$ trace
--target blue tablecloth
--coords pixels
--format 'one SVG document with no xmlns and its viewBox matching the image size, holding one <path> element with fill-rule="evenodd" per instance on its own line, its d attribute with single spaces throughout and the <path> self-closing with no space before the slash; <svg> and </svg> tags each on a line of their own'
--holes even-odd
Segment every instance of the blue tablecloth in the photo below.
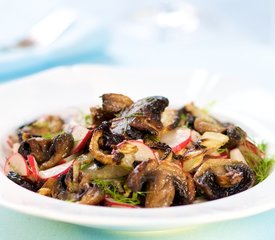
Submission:
<svg viewBox="0 0 275 240">
<path fill-rule="evenodd" d="M 267 240 L 273 240 L 275 236 L 274 219 L 275 221 L 275 210 L 260 214 L 255 216 L 242 219 L 216 223 L 199 226 L 181 230 L 169 231 L 140 233 L 122 232 L 95 229 L 69 224 L 63 223 L 32 217 L 9 210 L 8 209 L 0 208 L 0 240 L 11 240 L 20 239 L 31 240 L 35 239 L 44 240 L 54 239 L 63 240 L 73 240 L 77 239 L 82 240 L 102 240 L 106 239 L 119 240 L 135 240 L 139 239 L 150 240 L 156 239 L 161 240 L 208 240 L 210 239 L 217 240 L 221 239 L 226 240 L 245 240 L 243 239 L 256 240 L 262 239 Z"/>
</svg>

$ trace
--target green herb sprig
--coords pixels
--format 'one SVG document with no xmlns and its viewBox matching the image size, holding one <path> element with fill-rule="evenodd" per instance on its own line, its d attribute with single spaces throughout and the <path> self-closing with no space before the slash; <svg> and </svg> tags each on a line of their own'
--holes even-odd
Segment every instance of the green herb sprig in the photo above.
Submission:
<svg viewBox="0 0 275 240">
<path fill-rule="evenodd" d="M 257 183 L 261 182 L 265 179 L 267 178 L 270 173 L 271 170 L 275 163 L 275 156 L 271 157 L 267 157 L 268 144 L 266 142 L 262 142 L 257 145 L 258 148 L 264 155 L 265 156 L 254 169 L 254 171 L 256 175 L 256 181 Z"/>
<path fill-rule="evenodd" d="M 213 101 L 209 101 L 206 106 L 205 106 L 201 109 L 207 114 L 209 114 L 210 110 L 217 104 L 217 101 L 215 100 L 211 100 Z"/>
<path fill-rule="evenodd" d="M 259 154 L 254 153 L 249 147 L 240 147 L 240 149 L 246 160 L 248 164 L 254 172 L 256 177 L 256 184 L 260 183 L 268 177 L 275 163 L 275 156 L 267 156 L 267 154 L 268 144 L 263 142 L 259 144 L 258 143 L 257 147 L 259 150 Z M 263 156 L 259 156 L 261 152 Z"/>
<path fill-rule="evenodd" d="M 140 203 L 140 196 L 143 196 L 144 194 L 145 193 L 139 192 L 132 192 L 132 194 L 129 194 L 129 192 L 125 191 L 125 194 L 119 192 L 118 187 L 115 183 L 110 180 L 100 179 L 96 179 L 91 182 L 99 187 L 99 188 L 116 201 L 121 203 L 125 203 L 135 205 L 139 205 Z"/>
<path fill-rule="evenodd" d="M 46 133 L 42 135 L 42 138 L 47 139 L 52 139 L 61 134 L 66 133 L 63 131 L 61 131 L 57 133 Z"/>
</svg>

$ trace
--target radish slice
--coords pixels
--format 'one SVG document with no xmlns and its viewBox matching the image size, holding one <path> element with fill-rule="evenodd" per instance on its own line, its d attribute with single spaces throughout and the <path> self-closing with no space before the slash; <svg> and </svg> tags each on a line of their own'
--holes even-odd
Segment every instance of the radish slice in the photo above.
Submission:
<svg viewBox="0 0 275 240">
<path fill-rule="evenodd" d="M 186 147 L 191 140 L 191 131 L 190 129 L 185 127 L 180 127 L 182 128 L 177 128 L 167 132 L 161 137 L 160 141 L 165 143 L 169 145 L 175 153 L 179 152 L 181 150 Z"/>
<path fill-rule="evenodd" d="M 40 177 L 39 176 L 39 168 L 34 156 L 30 155 L 27 156 L 27 157 L 31 170 L 33 174 L 34 180 L 38 181 Z"/>
<path fill-rule="evenodd" d="M 67 173 L 74 162 L 74 160 L 71 161 L 63 164 L 61 164 L 56 166 L 49 169 L 45 170 L 39 172 L 39 176 L 40 178 L 45 180 L 49 178 L 55 178 L 63 174 Z"/>
<path fill-rule="evenodd" d="M 237 148 L 233 149 L 230 151 L 230 159 L 239 161 L 244 163 L 247 164 L 247 163 L 243 155 L 239 149 Z"/>
<path fill-rule="evenodd" d="M 144 144 L 142 140 L 126 140 L 128 141 L 123 141 L 123 142 L 117 145 L 117 150 L 123 153 L 125 153 L 124 154 L 126 158 L 128 154 L 129 155 L 133 156 L 135 162 L 136 161 L 146 161 L 150 159 L 156 159 L 156 157 L 154 153 L 151 148 Z M 126 148 L 128 148 L 128 143 L 130 147 L 137 147 L 138 151 L 133 154 L 128 152 L 125 152 Z"/>
<path fill-rule="evenodd" d="M 12 138 L 10 135 L 7 140 L 7 142 L 8 146 L 12 149 L 14 142 L 13 143 Z"/>
<path fill-rule="evenodd" d="M 20 145 L 19 143 L 14 143 L 12 147 L 12 152 L 14 153 L 18 153 L 18 152 Z"/>
<path fill-rule="evenodd" d="M 106 206 L 112 207 L 123 208 L 138 208 L 137 206 L 125 203 L 122 203 L 118 202 L 111 198 L 107 197 L 105 197 L 104 201 Z"/>
<path fill-rule="evenodd" d="M 87 142 L 91 136 L 92 135 L 92 131 L 82 126 L 75 126 L 72 131 L 72 134 L 75 142 L 74 147 L 72 153 L 73 154 L 74 154 L 82 150 L 85 146 Z"/>
<path fill-rule="evenodd" d="M 22 155 L 18 153 L 15 153 L 9 157 L 6 161 L 4 168 L 5 175 L 6 173 L 7 175 L 9 171 L 12 171 L 17 173 L 22 176 L 27 176 L 30 174 L 30 170 L 29 169 L 26 161 Z"/>
</svg>

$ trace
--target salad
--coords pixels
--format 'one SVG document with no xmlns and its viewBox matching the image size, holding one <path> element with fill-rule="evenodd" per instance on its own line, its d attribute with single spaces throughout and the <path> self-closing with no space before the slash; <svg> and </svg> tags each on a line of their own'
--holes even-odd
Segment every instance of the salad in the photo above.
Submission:
<svg viewBox="0 0 275 240">
<path fill-rule="evenodd" d="M 193 103 L 189 103 L 178 109 L 167 108 L 169 103 L 167 98 L 160 96 L 146 97 L 135 102 L 125 95 L 112 93 L 102 94 L 102 106 L 92 106 L 88 115 L 79 110 L 77 114 L 61 115 L 46 115 L 39 118 L 18 128 L 15 133 L 10 135 L 7 140 L 8 150 L 4 171 L 8 178 L 17 184 L 27 189 L 42 195 L 66 201 L 82 204 L 115 207 L 140 208 L 151 208 L 177 206 L 218 199 L 242 192 L 252 187 L 265 179 L 271 170 L 274 160 L 266 156 L 267 145 L 263 143 L 257 145 L 247 134 L 244 130 L 232 123 L 220 121 L 209 114 L 207 110 L 199 108 Z"/>
</svg>

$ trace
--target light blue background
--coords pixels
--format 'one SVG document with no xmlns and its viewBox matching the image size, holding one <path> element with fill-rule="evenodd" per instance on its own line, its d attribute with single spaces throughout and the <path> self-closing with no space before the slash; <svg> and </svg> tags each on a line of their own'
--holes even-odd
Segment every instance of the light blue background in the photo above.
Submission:
<svg viewBox="0 0 275 240">
<path fill-rule="evenodd" d="M 110 239 L 118 240 L 139 239 L 149 240 L 150 239 L 173 240 L 183 239 L 186 240 L 208 240 L 212 239 L 235 240 L 242 240 L 246 239 L 253 240 L 273 240 L 275 235 L 274 224 L 275 214 L 275 210 L 260 214 L 259 215 L 238 220 L 209 224 L 187 229 L 169 232 L 143 233 L 133 233 L 110 231 L 90 228 L 69 224 L 46 220 L 21 214 L 0 207 L 0 239 L 10 240 L 21 239 L 29 240 L 33 239 L 46 240 L 50 239 L 69 240 L 80 239 L 86 240 L 91 239 L 95 240 Z"/>
<path fill-rule="evenodd" d="M 199 18 L 201 22 L 199 29 L 195 33 L 178 35 L 177 31 L 158 28 L 141 24 L 137 16 L 146 9 L 160 9 L 159 0 L 138 1 L 116 0 L 89 1 L 85 0 L 48 0 L 41 1 L 27 0 L 23 1 L 15 0 L 0 0 L 0 46 L 22 37 L 32 25 L 52 11 L 69 6 L 77 11 L 79 17 L 72 27 L 48 49 L 17 52 L 5 54 L 0 54 L 0 83 L 56 66 L 86 63 L 92 63 L 131 67 L 155 68 L 183 72 L 189 72 L 195 69 L 207 69 L 211 72 L 219 72 L 224 74 L 238 77 L 249 84 L 256 83 L 275 92 L 275 60 L 274 53 L 275 45 L 272 37 L 274 33 L 272 22 L 272 14 L 274 7 L 271 0 L 207 0 L 195 0 L 190 2 L 197 9 Z M 80 239 L 204 239 L 248 239 L 252 240 L 265 239 L 275 239 L 275 210 L 254 216 L 238 220 L 215 223 L 174 232 L 148 233 L 137 234 L 116 232 L 89 228 L 42 219 L 21 214 L 0 206 L 0 239 L 57 239 L 61 240 Z M 130 29 L 137 29 L 137 26 L 154 33 L 151 37 L 141 37 Z M 96 17 L 98 23 L 93 27 L 93 21 Z"/>
</svg>

